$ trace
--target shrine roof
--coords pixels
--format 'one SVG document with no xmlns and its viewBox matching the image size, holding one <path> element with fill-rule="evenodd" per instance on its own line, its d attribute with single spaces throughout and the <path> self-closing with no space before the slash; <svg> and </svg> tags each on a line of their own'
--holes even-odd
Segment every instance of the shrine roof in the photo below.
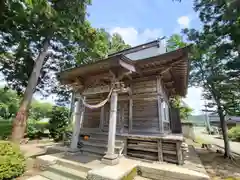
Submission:
<svg viewBox="0 0 240 180">
<path fill-rule="evenodd" d="M 110 71 L 110 70 L 123 69 L 131 72 L 132 79 L 140 77 L 144 77 L 160 75 L 165 83 L 167 88 L 174 89 L 173 93 L 178 95 L 185 96 L 187 91 L 188 84 L 189 68 L 189 64 L 188 55 L 190 49 L 188 45 L 187 47 L 182 48 L 169 52 L 155 56 L 139 60 L 132 60 L 128 58 L 122 54 L 118 54 L 109 57 L 105 59 L 94 62 L 89 64 L 81 65 L 78 67 L 72 68 L 58 73 L 58 78 L 62 84 L 70 84 L 74 82 L 77 78 L 84 79 L 90 76 L 97 76 Z"/>
</svg>

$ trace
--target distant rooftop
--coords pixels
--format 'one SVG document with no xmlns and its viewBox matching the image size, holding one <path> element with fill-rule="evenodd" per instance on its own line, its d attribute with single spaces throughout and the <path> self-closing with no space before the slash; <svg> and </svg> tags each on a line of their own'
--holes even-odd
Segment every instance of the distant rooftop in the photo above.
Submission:
<svg viewBox="0 0 240 180">
<path fill-rule="evenodd" d="M 132 53 L 145 49 L 156 46 L 159 47 L 161 42 L 161 40 L 162 40 L 166 37 L 161 37 L 163 38 L 159 38 L 153 41 L 152 41 L 142 44 L 132 47 L 125 49 L 121 51 L 119 51 L 115 53 L 109 54 L 108 56 L 110 57 L 118 55 L 124 55 Z"/>
</svg>

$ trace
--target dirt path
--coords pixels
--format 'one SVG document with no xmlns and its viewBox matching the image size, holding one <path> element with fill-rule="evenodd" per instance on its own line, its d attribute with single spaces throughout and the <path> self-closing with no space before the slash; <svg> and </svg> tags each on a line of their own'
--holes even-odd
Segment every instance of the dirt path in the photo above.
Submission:
<svg viewBox="0 0 240 180">
<path fill-rule="evenodd" d="M 208 174 L 211 178 L 213 180 L 240 180 L 240 157 L 236 157 L 236 160 L 226 159 L 223 157 L 223 154 L 218 153 L 217 154 L 215 149 L 208 150 L 205 148 L 201 148 L 201 144 L 188 141 L 188 143 L 190 143 L 194 146 L 197 153 L 200 158 L 200 159 Z"/>
<path fill-rule="evenodd" d="M 24 155 L 26 158 L 26 170 L 24 174 L 20 177 L 17 178 L 17 180 L 25 180 L 35 175 L 39 174 L 39 173 L 41 170 L 35 167 L 35 157 L 42 154 L 46 153 L 45 145 L 46 146 L 53 144 L 53 142 L 42 142 L 40 141 L 35 143 L 33 142 L 28 143 L 30 144 L 24 144 L 20 146 L 20 148 L 24 154 Z"/>
</svg>

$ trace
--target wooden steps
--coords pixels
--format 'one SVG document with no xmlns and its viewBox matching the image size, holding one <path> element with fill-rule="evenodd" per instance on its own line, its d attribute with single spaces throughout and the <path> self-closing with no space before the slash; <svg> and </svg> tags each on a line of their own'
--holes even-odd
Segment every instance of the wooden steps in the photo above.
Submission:
<svg viewBox="0 0 240 180">
<path fill-rule="evenodd" d="M 90 137 L 86 140 L 83 140 L 85 139 L 81 136 L 80 135 L 80 140 L 81 146 L 80 151 L 83 153 L 93 154 L 99 156 L 103 156 L 105 155 L 107 151 L 108 139 L 108 134 L 101 132 L 96 132 L 92 133 L 82 133 L 82 135 L 87 135 Z M 123 140 L 119 140 L 116 136 L 115 145 L 115 153 L 120 155 L 120 157 L 122 153 L 124 148 L 124 144 Z"/>
</svg>

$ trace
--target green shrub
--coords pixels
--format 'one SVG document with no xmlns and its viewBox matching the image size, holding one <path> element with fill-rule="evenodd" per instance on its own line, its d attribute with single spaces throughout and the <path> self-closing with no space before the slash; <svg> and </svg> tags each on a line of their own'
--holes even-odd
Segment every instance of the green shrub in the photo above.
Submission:
<svg viewBox="0 0 240 180">
<path fill-rule="evenodd" d="M 27 137 L 31 139 L 35 139 L 38 138 L 39 130 L 34 126 L 36 125 L 32 123 L 28 123 L 27 128 Z"/>
<path fill-rule="evenodd" d="M 238 126 L 231 128 L 228 132 L 228 137 L 233 141 L 235 141 L 240 142 L 240 126 Z"/>
<path fill-rule="evenodd" d="M 6 141 L 0 141 L 0 180 L 12 179 L 21 175 L 24 173 L 25 165 L 25 159 L 18 146 L 10 142 Z"/>
<path fill-rule="evenodd" d="M 37 129 L 43 133 L 44 133 L 44 131 L 48 130 L 49 122 L 46 122 L 36 121 L 35 126 Z"/>
<path fill-rule="evenodd" d="M 42 139 L 40 138 L 48 136 L 48 133 L 46 136 L 45 131 L 49 129 L 48 128 L 49 123 L 47 122 L 41 122 L 30 119 L 28 122 L 27 131 L 27 137 L 31 139 Z"/>
<path fill-rule="evenodd" d="M 0 122 L 0 139 L 4 139 L 8 138 L 11 134 L 12 126 L 12 122 L 8 120 L 3 120 L 1 121 Z"/>
<path fill-rule="evenodd" d="M 66 132 L 68 125 L 68 115 L 69 113 L 67 108 L 63 107 L 55 106 L 52 111 L 51 117 L 49 121 L 49 130 L 51 138 L 53 138 L 55 142 L 62 140 L 65 132 Z"/>
</svg>

